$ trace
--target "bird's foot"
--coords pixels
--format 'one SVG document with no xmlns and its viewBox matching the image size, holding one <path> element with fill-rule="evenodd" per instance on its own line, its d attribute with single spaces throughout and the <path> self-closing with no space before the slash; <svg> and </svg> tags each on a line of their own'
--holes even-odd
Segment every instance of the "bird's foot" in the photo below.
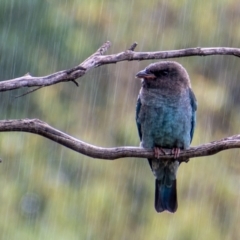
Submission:
<svg viewBox="0 0 240 240">
<path fill-rule="evenodd" d="M 166 154 L 166 153 L 162 148 L 158 147 L 154 147 L 153 151 L 154 149 L 154 157 L 158 159 L 161 158 L 159 157 Z"/>
<path fill-rule="evenodd" d="M 173 148 L 172 151 L 173 156 L 174 154 L 174 159 L 177 159 L 179 157 L 180 153 L 180 148 Z"/>
</svg>

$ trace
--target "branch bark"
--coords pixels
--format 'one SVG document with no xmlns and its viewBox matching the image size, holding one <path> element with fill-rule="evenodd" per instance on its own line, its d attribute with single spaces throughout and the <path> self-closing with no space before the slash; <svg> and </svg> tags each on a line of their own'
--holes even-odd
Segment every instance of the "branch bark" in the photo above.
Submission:
<svg viewBox="0 0 240 240">
<path fill-rule="evenodd" d="M 222 55 L 230 55 L 240 57 L 240 49 L 236 48 L 227 48 L 223 47 L 217 48 L 199 48 L 201 47 L 167 51 L 147 52 L 134 52 L 134 51 L 138 43 L 133 43 L 126 51 L 110 55 L 103 55 L 110 48 L 111 44 L 108 40 L 92 55 L 79 65 L 67 70 L 63 70 L 43 77 L 34 77 L 29 74 L 18 78 L 2 81 L 0 83 L 0 92 L 7 91 L 24 87 L 38 87 L 35 89 L 29 91 L 31 92 L 37 90 L 43 87 L 53 85 L 58 83 L 71 81 L 78 86 L 76 80 L 86 74 L 90 69 L 104 65 L 111 64 L 123 61 L 137 61 L 155 59 L 162 59 L 195 56 Z M 47 138 L 75 151 L 93 158 L 113 160 L 126 157 L 149 158 L 153 158 L 153 153 L 152 149 L 145 149 L 138 147 L 127 147 L 105 148 L 98 147 L 88 144 L 62 132 L 37 119 L 23 119 L 19 120 L 4 120 L 0 121 L 0 132 L 13 131 L 28 132 L 40 135 Z M 189 158 L 206 156 L 215 154 L 223 150 L 234 148 L 240 148 L 240 135 L 233 136 L 199 146 L 190 148 L 181 152 L 179 158 L 180 161 L 185 161 Z M 174 157 L 173 156 L 170 149 L 165 149 L 166 155 L 160 157 L 164 160 L 171 159 Z"/>
<path fill-rule="evenodd" d="M 137 45 L 137 43 L 133 43 L 128 50 L 116 54 L 108 55 L 103 54 L 110 48 L 111 44 L 108 40 L 92 55 L 79 65 L 67 70 L 63 70 L 46 76 L 40 77 L 35 77 L 28 74 L 21 77 L 9 80 L 1 81 L 0 84 L 0 92 L 7 91 L 24 87 L 44 87 L 56 84 L 62 82 L 66 82 L 73 81 L 77 86 L 77 82 L 75 80 L 81 77 L 87 73 L 90 69 L 104 65 L 109 64 L 117 63 L 123 61 L 136 61 L 162 59 L 195 56 L 222 55 L 230 55 L 240 57 L 240 48 L 228 48 L 224 47 L 214 48 L 199 48 L 201 47 L 176 50 L 167 51 L 147 52 L 133 52 Z"/>
<path fill-rule="evenodd" d="M 80 153 L 93 158 L 112 160 L 128 157 L 147 158 L 153 158 L 153 149 L 145 149 L 138 147 L 126 147 L 104 148 L 91 145 L 79 140 L 60 131 L 52 127 L 46 123 L 37 119 L 21 119 L 19 120 L 0 120 L 0 132 L 8 132 L 12 131 L 27 132 L 33 133 L 47 138 L 55 142 L 73 150 Z M 212 155 L 224 150 L 235 148 L 240 148 L 240 135 L 235 135 L 223 139 L 187 149 L 188 150 L 182 150 L 179 157 L 179 161 L 184 161 L 189 158 L 201 157 L 206 156 Z M 164 149 L 167 155 L 161 156 L 162 160 L 174 159 L 170 149 Z"/>
</svg>

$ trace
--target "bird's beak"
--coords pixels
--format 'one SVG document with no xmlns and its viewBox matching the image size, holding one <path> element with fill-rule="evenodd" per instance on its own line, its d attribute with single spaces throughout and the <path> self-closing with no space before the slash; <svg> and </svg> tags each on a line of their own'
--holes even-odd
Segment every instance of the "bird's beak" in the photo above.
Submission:
<svg viewBox="0 0 240 240">
<path fill-rule="evenodd" d="M 157 77 L 155 75 L 151 73 L 147 73 L 146 70 L 143 70 L 141 71 L 136 74 L 136 78 L 152 79 L 155 79 Z"/>
</svg>

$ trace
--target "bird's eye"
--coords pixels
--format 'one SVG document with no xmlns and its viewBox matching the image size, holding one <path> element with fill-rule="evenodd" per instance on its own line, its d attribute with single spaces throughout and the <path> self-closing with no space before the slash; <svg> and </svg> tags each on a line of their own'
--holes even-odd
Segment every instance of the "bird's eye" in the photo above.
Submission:
<svg viewBox="0 0 240 240">
<path fill-rule="evenodd" d="M 170 73 L 166 70 L 162 70 L 164 71 L 161 71 L 161 74 L 164 76 L 166 76 Z"/>
<path fill-rule="evenodd" d="M 167 70 L 161 70 L 157 72 L 156 71 L 155 75 L 161 78 L 162 77 L 167 77 L 169 75 L 169 71 Z"/>
</svg>

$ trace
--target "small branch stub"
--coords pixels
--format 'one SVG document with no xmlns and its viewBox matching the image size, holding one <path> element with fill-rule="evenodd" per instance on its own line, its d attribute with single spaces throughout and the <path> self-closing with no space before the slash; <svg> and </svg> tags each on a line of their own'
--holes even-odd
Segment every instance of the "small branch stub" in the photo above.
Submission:
<svg viewBox="0 0 240 240">
<path fill-rule="evenodd" d="M 137 46 L 137 42 L 135 42 L 130 46 L 131 47 L 127 50 L 134 51 Z"/>
</svg>

